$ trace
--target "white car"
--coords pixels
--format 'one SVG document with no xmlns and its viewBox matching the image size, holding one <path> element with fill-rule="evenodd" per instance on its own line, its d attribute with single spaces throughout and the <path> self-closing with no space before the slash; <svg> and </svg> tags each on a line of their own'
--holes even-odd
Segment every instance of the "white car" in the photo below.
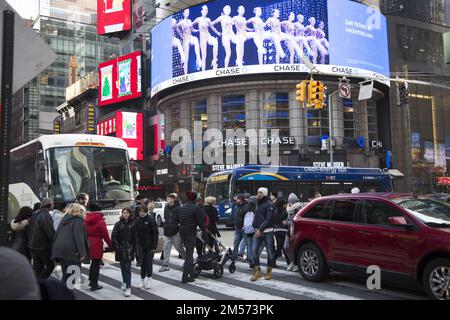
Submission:
<svg viewBox="0 0 450 320">
<path fill-rule="evenodd" d="M 166 202 L 155 202 L 154 216 L 157 223 L 158 227 L 163 227 L 164 223 L 164 209 L 166 205 Z"/>
</svg>

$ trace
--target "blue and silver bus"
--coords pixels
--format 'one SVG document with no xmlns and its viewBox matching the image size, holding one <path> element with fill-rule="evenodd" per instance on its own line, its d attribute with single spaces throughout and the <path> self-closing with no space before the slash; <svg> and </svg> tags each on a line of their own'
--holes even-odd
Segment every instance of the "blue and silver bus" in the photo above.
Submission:
<svg viewBox="0 0 450 320">
<path fill-rule="evenodd" d="M 304 199 L 313 198 L 316 191 L 323 196 L 341 193 L 350 193 L 352 188 L 357 187 L 363 192 L 392 192 L 392 183 L 390 174 L 380 169 L 373 168 L 317 167 L 291 167 L 285 166 L 281 167 L 263 166 L 252 165 L 230 170 L 214 173 L 208 179 L 204 196 L 215 196 L 217 200 L 221 223 L 232 226 L 235 209 L 233 198 L 238 194 L 247 194 L 256 195 L 258 188 L 265 187 L 287 200 L 290 193 L 294 193 L 298 196 L 303 195 Z"/>
</svg>

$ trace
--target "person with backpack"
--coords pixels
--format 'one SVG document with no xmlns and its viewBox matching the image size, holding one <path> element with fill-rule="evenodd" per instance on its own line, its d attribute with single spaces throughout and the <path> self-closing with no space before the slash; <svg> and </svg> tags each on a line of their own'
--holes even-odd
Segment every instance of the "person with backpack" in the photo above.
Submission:
<svg viewBox="0 0 450 320">
<path fill-rule="evenodd" d="M 121 290 L 124 291 L 124 297 L 131 297 L 131 278 L 132 274 L 131 269 L 131 262 L 134 260 L 135 256 L 136 241 L 135 230 L 132 208 L 124 208 L 119 221 L 114 226 L 111 237 L 112 239 L 113 249 L 115 252 L 115 260 L 119 261 L 122 275 L 122 281 Z"/>
<path fill-rule="evenodd" d="M 153 270 L 153 259 L 155 250 L 157 249 L 159 237 L 159 233 L 157 224 L 153 216 L 149 214 L 147 210 L 143 207 L 139 211 L 139 217 L 135 220 L 136 241 L 136 245 L 140 248 L 141 270 L 141 283 L 139 287 L 140 288 L 150 289 Z"/>
<path fill-rule="evenodd" d="M 248 201 L 248 207 L 244 217 L 243 224 L 243 232 L 244 240 L 247 246 L 247 257 L 250 269 L 254 269 L 253 250 L 253 238 L 255 231 L 253 225 L 257 204 L 257 197 L 250 197 Z"/>
<path fill-rule="evenodd" d="M 180 235 L 180 204 L 178 200 L 176 194 L 172 193 L 167 198 L 167 203 L 164 209 L 164 233 L 163 260 L 163 264 L 159 270 L 159 272 L 164 272 L 170 270 L 169 265 L 170 253 L 174 245 L 182 259 L 185 259 L 186 253 L 183 247 Z"/>
<path fill-rule="evenodd" d="M 28 239 L 27 236 L 27 229 L 32 216 L 33 212 L 32 208 L 25 206 L 20 209 L 18 215 L 12 220 L 10 225 L 12 230 L 10 238 L 10 248 L 15 250 L 21 253 L 31 262 L 31 254 L 27 246 Z"/>
</svg>

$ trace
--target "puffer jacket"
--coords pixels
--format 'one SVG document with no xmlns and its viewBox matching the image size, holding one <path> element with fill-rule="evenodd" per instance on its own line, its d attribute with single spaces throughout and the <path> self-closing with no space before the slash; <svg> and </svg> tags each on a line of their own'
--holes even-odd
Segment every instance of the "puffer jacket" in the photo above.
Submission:
<svg viewBox="0 0 450 320">
<path fill-rule="evenodd" d="M 21 253 L 30 259 L 30 255 L 29 250 L 27 247 L 27 229 L 29 225 L 29 220 L 25 219 L 17 223 L 13 220 L 10 225 L 13 233 L 12 235 L 13 239 L 11 244 L 10 242 L 10 247 L 15 250 Z"/>
<path fill-rule="evenodd" d="M 84 257 L 83 261 L 89 260 L 89 245 L 83 219 L 79 216 L 65 215 L 62 219 L 58 228 L 52 250 L 52 259 L 57 261 L 61 259 L 73 262 L 79 262 Z"/>
<path fill-rule="evenodd" d="M 28 248 L 32 250 L 51 250 L 53 242 L 55 236 L 55 232 L 53 224 L 53 221 L 48 209 L 42 208 L 34 214 L 31 219 L 29 227 L 27 229 L 28 244 Z"/>
<path fill-rule="evenodd" d="M 136 244 L 137 243 L 140 247 L 140 249 L 147 250 L 156 250 L 158 243 L 159 233 L 157 224 L 155 220 L 151 215 L 148 214 L 144 217 L 138 217 L 135 221 L 135 228 L 137 240 Z"/>
<path fill-rule="evenodd" d="M 99 212 L 87 212 L 84 222 L 88 238 L 91 258 L 97 260 L 103 258 L 103 241 L 105 241 L 110 249 L 112 246 L 112 242 L 109 235 L 104 218 L 103 213 Z"/>
<path fill-rule="evenodd" d="M 175 235 L 179 232 L 180 216 L 180 205 L 178 201 L 176 201 L 172 206 L 166 205 L 164 209 L 164 235 L 168 237 L 171 237 Z"/>
<path fill-rule="evenodd" d="M 290 226 L 292 225 L 292 221 L 296 214 L 303 208 L 303 204 L 299 202 L 297 202 L 293 204 L 288 204 L 287 208 L 288 218 L 288 226 L 287 224 L 288 235 L 290 235 Z"/>
<path fill-rule="evenodd" d="M 276 207 L 274 209 L 274 225 L 275 231 L 286 231 L 287 227 L 287 226 L 283 224 L 283 220 L 284 221 L 288 219 L 288 214 L 286 209 L 282 207 L 276 206 L 276 203 L 275 205 Z"/>
<path fill-rule="evenodd" d="M 196 237 L 197 231 L 197 227 L 200 227 L 201 231 L 205 231 L 204 218 L 205 213 L 203 209 L 197 206 L 191 201 L 187 201 L 180 209 L 180 236 L 188 238 Z"/>
<path fill-rule="evenodd" d="M 243 228 L 244 224 L 244 219 L 246 214 L 249 210 L 249 206 L 247 202 L 244 202 L 242 205 L 238 206 L 238 209 L 234 218 L 234 222 L 235 228 L 236 230 L 240 230 Z"/>
<path fill-rule="evenodd" d="M 267 197 L 263 197 L 262 199 L 258 199 L 258 204 L 255 215 L 254 219 L 253 224 L 254 229 L 263 232 L 267 229 L 270 229 L 274 227 L 274 207 L 272 201 Z"/>
<path fill-rule="evenodd" d="M 133 261 L 135 256 L 136 250 L 136 246 L 135 227 L 134 222 L 131 217 L 127 222 L 122 216 L 119 221 L 115 225 L 112 232 L 112 237 L 113 249 L 115 252 L 115 260 L 119 262 L 126 262 Z"/>
</svg>

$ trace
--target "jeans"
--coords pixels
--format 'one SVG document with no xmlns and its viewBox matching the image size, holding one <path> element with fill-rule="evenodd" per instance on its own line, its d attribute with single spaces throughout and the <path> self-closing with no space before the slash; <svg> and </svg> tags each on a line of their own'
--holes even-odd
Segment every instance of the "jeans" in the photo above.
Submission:
<svg viewBox="0 0 450 320">
<path fill-rule="evenodd" d="M 293 253 L 290 249 L 289 244 L 289 236 L 287 233 L 285 240 L 283 248 L 286 256 L 286 260 L 288 264 L 292 263 L 296 263 L 294 261 L 294 257 Z"/>
<path fill-rule="evenodd" d="M 253 258 L 252 260 L 253 254 L 253 234 L 245 234 L 244 232 L 244 243 L 247 247 L 247 256 L 248 262 L 251 267 L 253 266 Z"/>
<path fill-rule="evenodd" d="M 62 270 L 62 277 L 61 281 L 64 285 L 68 285 L 67 282 L 68 280 L 74 273 L 77 274 L 77 272 L 74 272 L 73 269 L 68 271 L 69 267 L 74 266 L 75 266 L 79 268 L 79 272 L 81 272 L 81 262 L 67 261 L 69 260 L 60 259 L 60 262 Z M 75 285 L 77 279 L 73 277 L 72 286 Z"/>
<path fill-rule="evenodd" d="M 98 286 L 99 275 L 101 262 L 101 259 L 92 259 L 91 264 L 89 271 L 89 277 L 90 283 L 92 287 Z"/>
<path fill-rule="evenodd" d="M 236 229 L 235 232 L 234 237 L 233 250 L 231 259 L 232 261 L 236 261 L 240 245 L 244 237 L 244 233 L 242 229 Z"/>
<path fill-rule="evenodd" d="M 54 263 L 51 259 L 51 251 L 47 250 L 33 250 L 32 248 L 31 252 L 33 263 L 33 268 L 38 279 L 48 279 L 52 273 L 55 267 Z"/>
<path fill-rule="evenodd" d="M 123 282 L 126 283 L 126 287 L 127 289 L 131 288 L 131 261 L 126 261 L 128 262 L 120 262 L 120 266 L 122 275 Z"/>
<path fill-rule="evenodd" d="M 172 248 L 173 245 L 182 257 L 184 259 L 185 259 L 186 253 L 183 246 L 179 232 L 175 235 L 170 237 L 164 236 L 163 257 L 164 257 L 163 262 L 163 266 L 168 266 L 169 264 L 170 255 Z"/>
<path fill-rule="evenodd" d="M 248 247 L 246 241 L 244 239 L 240 242 L 239 247 L 239 251 L 238 255 L 243 257 L 245 253 L 247 247 L 247 255 L 249 255 L 248 251 Z"/>
<path fill-rule="evenodd" d="M 186 255 L 183 271 L 182 280 L 182 282 L 186 282 L 188 279 L 193 278 L 194 268 L 193 259 L 193 255 L 194 249 L 196 242 L 196 237 L 182 237 L 182 240 L 185 247 Z"/>
<path fill-rule="evenodd" d="M 275 252 L 274 247 L 274 232 L 265 232 L 267 233 L 262 233 L 260 237 L 259 238 L 253 237 L 253 244 L 252 242 L 253 248 L 253 259 L 255 267 L 259 267 L 260 265 L 260 249 L 264 244 L 265 245 L 267 252 L 268 258 L 268 262 L 267 266 L 269 267 L 273 267 L 274 265 Z"/>
<path fill-rule="evenodd" d="M 147 277 L 151 277 L 153 272 L 153 260 L 154 254 L 153 250 L 149 249 L 143 249 L 141 253 L 142 255 L 141 274 L 141 279 L 145 279 Z"/>
</svg>

